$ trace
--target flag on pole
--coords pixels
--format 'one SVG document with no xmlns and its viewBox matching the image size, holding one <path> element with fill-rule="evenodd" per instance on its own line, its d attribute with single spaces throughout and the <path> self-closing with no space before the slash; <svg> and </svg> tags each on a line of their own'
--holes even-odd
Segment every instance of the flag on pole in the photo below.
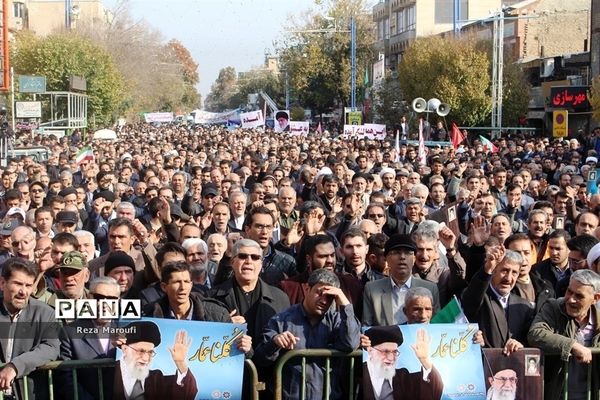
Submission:
<svg viewBox="0 0 600 400">
<path fill-rule="evenodd" d="M 76 157 L 76 162 L 78 165 L 87 160 L 93 161 L 94 159 L 94 154 L 92 149 L 91 146 L 86 146 L 77 152 Z"/>
<path fill-rule="evenodd" d="M 454 295 L 450 302 L 438 312 L 435 315 L 431 320 L 430 323 L 469 323 L 456 296 Z"/>
<path fill-rule="evenodd" d="M 484 137 L 480 135 L 480 141 L 481 141 L 484 148 L 484 150 L 486 153 L 490 152 L 494 153 L 498 152 L 498 149 L 491 141 Z"/>
<path fill-rule="evenodd" d="M 420 165 L 426 165 L 427 163 L 427 153 L 425 147 L 424 139 L 423 134 L 423 120 L 421 119 L 419 123 L 419 138 L 418 157 Z"/>
<path fill-rule="evenodd" d="M 450 136 L 454 150 L 458 148 L 461 142 L 465 141 L 465 135 L 460 130 L 457 126 L 453 121 Z"/>
<path fill-rule="evenodd" d="M 321 133 L 322 133 L 322 128 L 320 120 L 316 128 L 316 132 Z"/>
<path fill-rule="evenodd" d="M 399 130 L 396 131 L 395 142 L 395 147 L 396 157 L 395 162 L 399 162 L 400 160 L 400 135 Z"/>
</svg>

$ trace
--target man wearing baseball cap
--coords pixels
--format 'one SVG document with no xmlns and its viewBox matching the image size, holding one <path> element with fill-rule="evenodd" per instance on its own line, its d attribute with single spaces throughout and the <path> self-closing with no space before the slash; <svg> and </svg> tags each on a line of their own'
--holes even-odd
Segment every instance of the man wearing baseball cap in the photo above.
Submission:
<svg viewBox="0 0 600 400">
<path fill-rule="evenodd" d="M 77 251 L 69 251 L 64 254 L 60 262 L 55 268 L 58 269 L 60 285 L 61 289 L 55 293 L 48 299 L 48 303 L 51 307 L 55 307 L 56 299 L 82 299 L 87 298 L 88 290 L 84 287 L 89 279 L 89 273 L 85 256 Z"/>
</svg>

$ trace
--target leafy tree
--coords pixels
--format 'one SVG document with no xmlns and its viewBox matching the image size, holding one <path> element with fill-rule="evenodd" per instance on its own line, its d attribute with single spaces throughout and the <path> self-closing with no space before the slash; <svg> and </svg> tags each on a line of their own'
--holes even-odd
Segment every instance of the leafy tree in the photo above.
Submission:
<svg viewBox="0 0 600 400">
<path fill-rule="evenodd" d="M 491 103 L 490 90 L 491 81 L 489 72 L 490 66 L 490 61 L 485 51 L 478 49 L 473 39 L 445 39 L 436 36 L 417 39 L 404 54 L 398 69 L 400 85 L 406 98 L 410 103 L 415 97 L 421 97 L 426 100 L 435 97 L 450 105 L 451 109 L 450 118 L 460 124 L 470 126 L 479 124 L 487 119 L 491 111 Z"/>
<path fill-rule="evenodd" d="M 400 86 L 398 79 L 389 74 L 384 80 L 379 88 L 374 93 L 373 102 L 376 115 L 375 122 L 387 124 L 386 125 L 391 128 L 400 122 L 401 117 L 406 114 L 409 110 L 407 105 L 403 98 Z"/>
<path fill-rule="evenodd" d="M 226 108 L 233 109 L 245 105 L 247 102 L 249 94 L 257 93 L 261 90 L 268 94 L 281 108 L 285 103 L 285 99 L 283 91 L 283 85 L 280 78 L 283 78 L 276 75 L 271 71 L 264 68 L 259 68 L 250 70 L 237 79 L 237 83 L 235 92 L 230 98 Z"/>
<path fill-rule="evenodd" d="M 68 89 L 69 75 L 76 75 L 85 77 L 87 81 L 88 107 L 88 115 L 89 121 L 95 121 L 100 124 L 108 124 L 112 122 L 118 109 L 123 103 L 124 84 L 122 76 L 109 53 L 103 48 L 87 40 L 68 33 L 54 34 L 43 38 L 35 36 L 29 33 L 16 34 L 16 42 L 11 59 L 16 74 L 46 76 L 47 91 L 64 91 Z"/>
<path fill-rule="evenodd" d="M 92 26 L 81 25 L 72 33 L 90 40 L 106 49 L 111 55 L 123 77 L 126 86 L 124 102 L 127 106 L 120 110 L 121 115 L 134 119 L 139 118 L 139 113 L 147 111 L 175 111 L 181 109 L 197 108 L 200 104 L 200 98 L 195 87 L 199 80 L 196 64 L 185 47 L 176 41 L 165 43 L 160 33 L 145 22 L 132 20 L 128 1 L 120 1 L 110 14 L 112 18 L 96 23 Z"/>
<path fill-rule="evenodd" d="M 229 66 L 220 70 L 217 80 L 212 84 L 210 93 L 207 96 L 205 102 L 205 108 L 209 111 L 219 112 L 229 108 L 231 98 L 235 91 L 235 86 L 237 82 L 237 75 L 234 67 Z"/>
<path fill-rule="evenodd" d="M 336 105 L 348 105 L 350 100 L 351 61 L 350 56 L 351 43 L 349 30 L 352 16 L 355 17 L 357 29 L 357 97 L 364 82 L 364 70 L 371 61 L 374 53 L 372 49 L 374 25 L 365 0 L 328 0 L 316 4 L 325 8 L 325 12 L 311 10 L 289 22 L 290 32 L 285 39 L 278 47 L 282 68 L 287 71 L 290 84 L 301 104 L 319 114 L 329 111 Z M 329 18 L 322 18 L 325 14 Z"/>
<path fill-rule="evenodd" d="M 305 115 L 304 110 L 301 106 L 296 106 L 290 109 L 290 116 L 291 120 L 296 121 L 304 121 L 305 119 Z"/>
<path fill-rule="evenodd" d="M 596 121 L 600 121 L 600 76 L 596 76 L 593 80 L 590 90 L 589 96 L 589 100 L 593 111 L 593 119 Z"/>
</svg>

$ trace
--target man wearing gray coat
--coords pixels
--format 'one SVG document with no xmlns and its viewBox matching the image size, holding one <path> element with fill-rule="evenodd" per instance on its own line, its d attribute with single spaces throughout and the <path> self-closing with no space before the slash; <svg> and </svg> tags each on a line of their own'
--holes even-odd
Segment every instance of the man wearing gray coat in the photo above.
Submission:
<svg viewBox="0 0 600 400">
<path fill-rule="evenodd" d="M 412 276 L 413 267 L 415 263 L 416 246 L 409 235 L 401 234 L 395 234 L 387 241 L 384 251 L 387 263 L 390 269 L 389 277 L 366 283 L 363 298 L 363 314 L 362 323 L 366 326 L 385 326 L 402 324 L 408 322 L 403 310 L 405 293 L 412 287 L 424 287 L 430 290 L 433 296 L 433 303 L 434 313 L 440 309 L 438 288 L 436 284 Z"/>
<path fill-rule="evenodd" d="M 30 297 L 34 289 L 34 281 L 36 277 L 36 266 L 31 262 L 18 258 L 11 258 L 4 264 L 2 274 L 0 278 L 0 288 L 3 292 L 0 304 L 0 350 L 1 362 L 5 364 L 0 370 L 0 388 L 4 393 L 4 399 L 20 399 L 26 396 L 30 399 L 45 399 L 49 398 L 48 388 L 45 371 L 34 371 L 39 367 L 49 362 L 57 359 L 59 352 L 59 337 L 60 326 L 54 318 L 54 310 L 46 304 Z M 24 376 L 27 380 L 28 393 L 24 393 Z"/>
</svg>

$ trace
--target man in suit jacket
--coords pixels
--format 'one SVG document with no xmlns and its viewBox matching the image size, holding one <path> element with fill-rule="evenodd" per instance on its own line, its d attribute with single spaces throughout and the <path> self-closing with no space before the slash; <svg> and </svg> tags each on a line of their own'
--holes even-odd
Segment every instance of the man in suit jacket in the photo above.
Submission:
<svg viewBox="0 0 600 400">
<path fill-rule="evenodd" d="M 501 348 L 508 354 L 524 347 L 526 343 L 527 333 L 534 315 L 534 310 L 530 302 L 516 295 L 511 293 L 517 281 L 523 260 L 521 254 L 511 250 L 505 250 L 503 246 L 495 246 L 488 251 L 485 264 L 472 278 L 468 286 L 462 294 L 462 303 L 465 314 L 469 321 L 478 323 L 483 332 L 486 347 Z"/>
<path fill-rule="evenodd" d="M 415 261 L 416 246 L 409 235 L 395 234 L 386 243 L 384 252 L 390 272 L 390 277 L 366 283 L 363 299 L 363 314 L 362 321 L 364 326 L 380 326 L 395 325 L 405 323 L 407 319 L 403 311 L 404 299 L 407 291 L 412 287 L 424 287 L 430 290 L 433 296 L 434 312 L 440 309 L 438 288 L 436 284 L 412 276 L 412 272 Z"/>
<path fill-rule="evenodd" d="M 148 321 L 139 321 L 129 324 L 126 328 L 128 332 L 121 347 L 123 354 L 123 359 L 118 362 L 115 368 L 115 384 L 113 394 L 114 400 L 161 400 L 167 398 L 182 400 L 191 400 L 195 399 L 198 389 L 195 378 L 187 366 L 188 352 L 191 342 L 188 338 L 186 331 L 176 332 L 174 344 L 169 350 L 177 369 L 176 374 L 165 376 L 161 370 L 150 370 L 152 360 L 155 354 L 155 348 L 159 346 L 161 342 L 160 330 L 155 323 Z"/>
<path fill-rule="evenodd" d="M 46 304 L 30 297 L 34 288 L 37 267 L 32 263 L 20 258 L 12 258 L 5 262 L 0 279 L 0 288 L 2 292 L 0 299 L 0 325 L 5 328 L 0 336 L 1 363 L 5 364 L 0 370 L 0 390 L 4 391 L 5 398 L 11 395 L 17 398 L 42 399 L 49 398 L 48 387 L 45 373 L 35 369 L 49 362 L 57 359 L 59 352 L 59 342 L 58 338 L 59 326 L 54 317 L 54 310 Z M 24 392 L 24 376 L 26 376 L 28 393 Z"/>
<path fill-rule="evenodd" d="M 60 357 L 64 360 L 77 360 L 114 359 L 116 354 L 115 347 L 111 344 L 110 333 L 102 330 L 110 327 L 110 320 L 96 319 L 97 320 L 84 319 L 75 321 L 65 327 L 61 338 L 60 351 Z M 98 380 L 98 375 L 96 369 L 79 369 L 77 373 L 77 384 L 78 398 L 83 400 L 100 399 Z M 96 300 L 111 299 L 115 300 L 120 298 L 120 286 L 115 279 L 108 277 L 100 277 L 92 281 L 90 285 L 90 296 Z M 74 398 L 73 381 L 72 373 L 69 371 L 59 376 L 60 397 L 68 399 Z M 114 368 L 102 368 L 104 397 L 108 400 L 112 399 L 114 380 Z"/>
<path fill-rule="evenodd" d="M 443 382 L 441 376 L 432 363 L 429 356 L 429 339 L 426 331 L 422 329 L 418 330 L 416 342 L 412 347 L 415 355 L 421 364 L 421 370 L 410 373 L 406 368 L 399 369 L 395 368 L 397 358 L 399 354 L 398 347 L 403 343 L 403 337 L 400 328 L 396 325 L 391 326 L 379 326 L 368 329 L 365 334 L 371 340 L 371 345 L 368 349 L 368 359 L 363 365 L 363 400 L 394 400 L 401 399 L 440 400 L 443 390 Z"/>
</svg>

